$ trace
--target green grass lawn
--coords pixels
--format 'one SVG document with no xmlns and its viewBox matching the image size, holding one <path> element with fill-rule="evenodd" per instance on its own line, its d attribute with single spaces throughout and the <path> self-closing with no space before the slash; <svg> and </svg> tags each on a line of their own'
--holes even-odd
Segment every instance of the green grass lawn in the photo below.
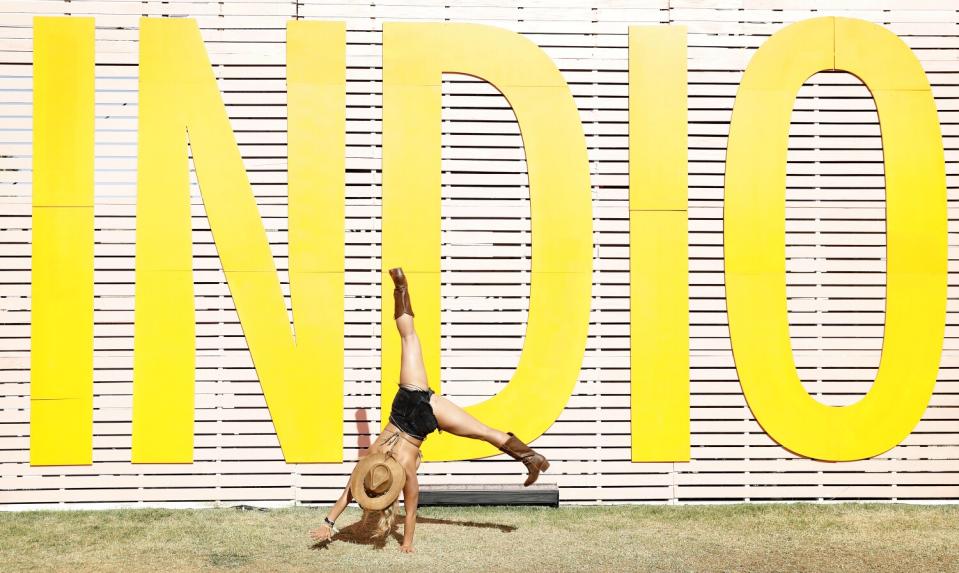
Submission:
<svg viewBox="0 0 959 573">
<path fill-rule="evenodd" d="M 959 506 L 920 506 L 900 504 L 741 504 L 700 506 L 624 506 L 541 508 L 421 508 L 414 555 L 401 554 L 396 538 L 376 545 L 364 533 L 360 510 L 350 508 L 337 522 L 342 530 L 332 543 L 315 545 L 306 533 L 321 521 L 326 509 L 298 508 L 264 511 L 244 511 L 236 509 L 0 512 L 0 572 L 21 571 L 316 571 L 457 571 L 845 571 L 893 571 L 926 572 L 959 571 Z"/>
</svg>

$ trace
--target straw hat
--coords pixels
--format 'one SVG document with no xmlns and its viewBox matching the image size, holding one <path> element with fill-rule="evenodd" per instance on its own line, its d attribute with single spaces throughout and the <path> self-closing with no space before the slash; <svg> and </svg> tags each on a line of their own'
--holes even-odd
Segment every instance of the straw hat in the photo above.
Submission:
<svg viewBox="0 0 959 573">
<path fill-rule="evenodd" d="M 350 486 L 352 494 L 362 508 L 369 510 L 381 510 L 391 505 L 398 498 L 406 479 L 405 471 L 390 453 L 375 453 L 362 458 L 355 467 L 352 473 Z"/>
</svg>

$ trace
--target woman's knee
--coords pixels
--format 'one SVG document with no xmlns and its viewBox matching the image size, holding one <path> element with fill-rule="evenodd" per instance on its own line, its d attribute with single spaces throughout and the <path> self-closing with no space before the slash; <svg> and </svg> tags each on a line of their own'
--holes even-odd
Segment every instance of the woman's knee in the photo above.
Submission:
<svg viewBox="0 0 959 573">
<path fill-rule="evenodd" d="M 418 336 L 415 330 L 411 328 L 411 329 L 404 331 L 400 331 L 401 343 L 405 345 L 414 344 L 419 344 Z"/>
<path fill-rule="evenodd" d="M 493 437 L 492 432 L 488 427 L 483 426 L 469 427 L 464 433 L 466 437 L 477 440 L 486 441 L 491 441 Z"/>
<path fill-rule="evenodd" d="M 397 328 L 402 338 L 405 338 L 410 335 L 415 336 L 415 328 L 412 317 L 404 314 L 396 319 Z"/>
</svg>

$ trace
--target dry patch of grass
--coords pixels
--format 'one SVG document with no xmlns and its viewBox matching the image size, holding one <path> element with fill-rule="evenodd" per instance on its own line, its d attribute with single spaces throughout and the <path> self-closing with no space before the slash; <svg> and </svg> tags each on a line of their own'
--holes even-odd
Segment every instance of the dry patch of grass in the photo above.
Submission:
<svg viewBox="0 0 959 573">
<path fill-rule="evenodd" d="M 395 537 L 376 544 L 364 534 L 359 510 L 350 509 L 337 521 L 343 530 L 331 544 L 315 545 L 306 534 L 321 521 L 326 509 L 296 508 L 260 512 L 231 509 L 177 510 L 57 511 L 0 513 L 0 571 L 245 571 L 316 571 L 397 570 L 516 571 L 900 571 L 959 571 L 959 506 L 922 506 L 899 504 L 742 504 L 699 506 L 625 506 L 542 508 L 422 508 L 413 555 L 401 554 Z"/>
</svg>

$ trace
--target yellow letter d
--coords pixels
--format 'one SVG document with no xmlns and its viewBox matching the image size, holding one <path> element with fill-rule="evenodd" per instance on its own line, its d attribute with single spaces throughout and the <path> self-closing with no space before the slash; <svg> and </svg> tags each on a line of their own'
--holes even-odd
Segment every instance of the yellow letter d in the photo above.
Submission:
<svg viewBox="0 0 959 573">
<path fill-rule="evenodd" d="M 440 23 L 385 23 L 384 28 L 382 300 L 390 301 L 392 288 L 386 269 L 402 265 L 416 294 L 417 325 L 428 376 L 437 390 L 440 377 L 440 196 L 441 80 L 443 72 L 470 74 L 485 80 L 501 91 L 513 108 L 523 136 L 529 176 L 532 235 L 532 267 L 527 330 L 518 366 L 509 384 L 497 396 L 465 409 L 488 425 L 510 431 L 528 443 L 542 434 L 560 416 L 578 378 L 586 342 L 590 307 L 592 264 L 591 196 L 585 140 L 577 110 L 567 84 L 549 57 L 533 43 L 512 32 L 484 25 Z M 389 305 L 383 304 L 382 420 L 387 420 L 399 377 L 400 345 Z M 439 461 L 477 458 L 499 453 L 492 445 L 443 433 L 432 436 L 424 443 L 425 459 Z"/>
</svg>

